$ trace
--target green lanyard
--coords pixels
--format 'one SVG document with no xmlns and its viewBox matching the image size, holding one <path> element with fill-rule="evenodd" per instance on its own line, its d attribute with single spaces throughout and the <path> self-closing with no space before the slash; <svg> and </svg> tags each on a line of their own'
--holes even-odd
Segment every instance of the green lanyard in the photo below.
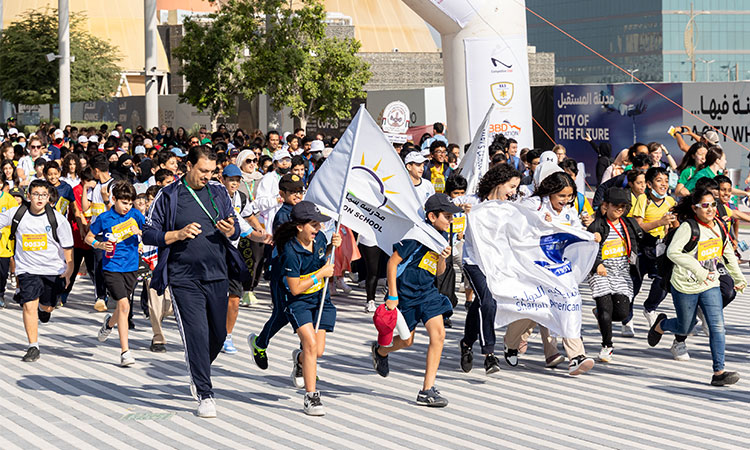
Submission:
<svg viewBox="0 0 750 450">
<path fill-rule="evenodd" d="M 243 184 L 244 184 L 248 192 L 249 201 L 254 201 L 254 196 L 252 190 L 254 188 L 255 180 L 251 180 L 252 184 L 252 188 L 246 181 L 243 180 Z"/>
<path fill-rule="evenodd" d="M 208 211 L 193 189 L 187 184 L 184 177 L 182 180 L 184 185 L 188 191 L 190 193 L 201 208 L 211 220 L 215 226 L 217 224 L 216 220 Z M 208 191 L 209 197 L 213 207 L 216 212 L 218 219 L 219 215 L 219 210 L 214 200 L 208 185 L 205 186 Z"/>
</svg>

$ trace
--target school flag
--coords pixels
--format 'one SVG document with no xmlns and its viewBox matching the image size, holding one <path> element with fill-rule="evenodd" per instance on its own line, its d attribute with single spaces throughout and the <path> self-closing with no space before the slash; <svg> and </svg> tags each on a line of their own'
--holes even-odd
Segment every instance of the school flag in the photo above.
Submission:
<svg viewBox="0 0 750 450">
<path fill-rule="evenodd" d="M 495 326 L 500 327 L 520 319 L 531 319 L 550 329 L 551 333 L 560 337 L 579 338 L 581 329 L 581 298 L 578 286 L 588 274 L 594 262 L 599 247 L 591 233 L 568 226 L 547 222 L 535 211 L 514 203 L 495 201 L 486 201 L 473 207 L 468 215 L 467 240 L 472 240 L 473 248 L 477 249 L 476 262 L 486 277 L 488 286 L 497 304 Z"/>
<path fill-rule="evenodd" d="M 462 159 L 458 167 L 459 172 L 468 182 L 466 193 L 474 193 L 481 177 L 489 170 L 489 146 L 494 135 L 490 133 L 489 126 L 491 122 L 491 117 L 495 109 L 494 103 L 489 108 L 482 123 L 477 130 L 469 148 Z"/>
<path fill-rule="evenodd" d="M 448 246 L 447 241 L 432 227 L 425 223 L 423 208 L 401 158 L 366 109 L 362 106 L 329 156 L 314 176 L 305 196 L 305 200 L 315 203 L 323 213 L 329 215 L 354 231 L 377 242 L 379 247 L 390 255 L 394 244 L 405 238 L 418 240 L 436 252 L 440 252 Z"/>
</svg>

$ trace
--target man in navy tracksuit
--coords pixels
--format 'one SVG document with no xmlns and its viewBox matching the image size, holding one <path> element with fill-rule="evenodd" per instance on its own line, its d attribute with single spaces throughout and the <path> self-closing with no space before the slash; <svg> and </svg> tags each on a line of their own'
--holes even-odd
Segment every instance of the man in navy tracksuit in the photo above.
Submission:
<svg viewBox="0 0 750 450">
<path fill-rule="evenodd" d="M 210 377 L 210 365 L 221 351 L 226 335 L 226 321 L 228 297 L 228 280 L 231 275 L 240 278 L 247 275 L 247 269 L 240 255 L 229 241 L 239 238 L 240 231 L 227 190 L 221 183 L 210 181 L 216 166 L 216 153 L 207 146 L 191 147 L 187 159 L 188 171 L 182 179 L 161 189 L 150 209 L 143 232 L 143 244 L 158 246 L 158 264 L 154 270 L 151 285 L 160 296 L 169 285 L 177 322 L 182 336 L 193 394 L 199 402 L 197 415 L 201 417 L 216 417 L 216 410 Z"/>
</svg>

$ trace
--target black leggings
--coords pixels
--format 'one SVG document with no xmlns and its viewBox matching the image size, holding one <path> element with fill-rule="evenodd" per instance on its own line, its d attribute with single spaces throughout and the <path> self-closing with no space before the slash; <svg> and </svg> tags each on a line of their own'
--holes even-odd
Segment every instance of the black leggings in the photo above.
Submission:
<svg viewBox="0 0 750 450">
<path fill-rule="evenodd" d="M 375 300 L 378 280 L 381 269 L 381 264 L 387 259 L 387 255 L 377 246 L 372 246 L 372 247 L 360 244 L 359 247 L 360 253 L 364 261 L 366 273 L 365 283 L 366 295 L 367 301 Z"/>
<path fill-rule="evenodd" d="M 612 347 L 612 322 L 622 320 L 628 316 L 630 312 L 630 300 L 627 296 L 620 294 L 610 294 L 603 296 L 594 298 L 597 308 L 597 318 L 599 327 L 602 337 L 602 347 Z"/>
</svg>

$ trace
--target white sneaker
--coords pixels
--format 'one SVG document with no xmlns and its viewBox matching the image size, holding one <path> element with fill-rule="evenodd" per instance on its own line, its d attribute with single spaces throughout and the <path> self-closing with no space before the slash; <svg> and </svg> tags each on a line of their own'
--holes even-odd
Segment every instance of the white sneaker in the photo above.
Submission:
<svg viewBox="0 0 750 450">
<path fill-rule="evenodd" d="M 321 401 L 319 392 L 309 392 L 305 394 L 304 401 L 304 410 L 305 414 L 313 416 L 325 416 L 325 411 Z"/>
<path fill-rule="evenodd" d="M 655 311 L 650 311 L 652 312 L 646 311 L 644 308 L 643 314 L 646 319 L 647 320 L 649 329 L 652 327 L 658 315 L 659 314 Z"/>
<path fill-rule="evenodd" d="M 134 358 L 131 354 L 129 350 L 121 354 L 120 365 L 122 367 L 127 367 L 132 365 L 136 362 Z"/>
<path fill-rule="evenodd" d="M 368 300 L 365 307 L 365 312 L 368 313 L 374 313 L 376 310 L 376 306 L 374 300 Z"/>
<path fill-rule="evenodd" d="M 108 323 L 112 316 L 111 314 L 106 314 L 103 321 L 102 325 L 99 329 L 97 338 L 99 342 L 105 342 L 108 337 L 114 328 L 108 328 Z"/>
<path fill-rule="evenodd" d="M 336 288 L 341 290 L 346 295 L 350 294 L 352 290 L 352 289 L 345 281 L 343 277 L 336 277 Z"/>
<path fill-rule="evenodd" d="M 290 377 L 292 381 L 294 386 L 298 389 L 304 388 L 305 386 L 302 366 L 299 361 L 299 357 L 301 353 L 301 349 L 295 349 L 292 354 L 293 364 L 292 371 Z"/>
<path fill-rule="evenodd" d="M 604 362 L 609 362 L 612 360 L 613 354 L 613 348 L 611 347 L 602 347 L 601 351 L 599 353 L 598 357 L 599 361 Z"/>
<path fill-rule="evenodd" d="M 691 360 L 685 342 L 679 342 L 674 340 L 670 350 L 672 354 L 674 359 L 678 361 L 686 361 Z"/>
<path fill-rule="evenodd" d="M 215 400 L 211 396 L 203 399 L 199 400 L 199 404 L 196 413 L 197 416 L 203 418 L 216 418 L 217 416 Z"/>
<path fill-rule="evenodd" d="M 635 337 L 634 320 L 631 319 L 628 323 L 622 325 L 621 332 L 621 336 L 624 337 Z"/>
</svg>

